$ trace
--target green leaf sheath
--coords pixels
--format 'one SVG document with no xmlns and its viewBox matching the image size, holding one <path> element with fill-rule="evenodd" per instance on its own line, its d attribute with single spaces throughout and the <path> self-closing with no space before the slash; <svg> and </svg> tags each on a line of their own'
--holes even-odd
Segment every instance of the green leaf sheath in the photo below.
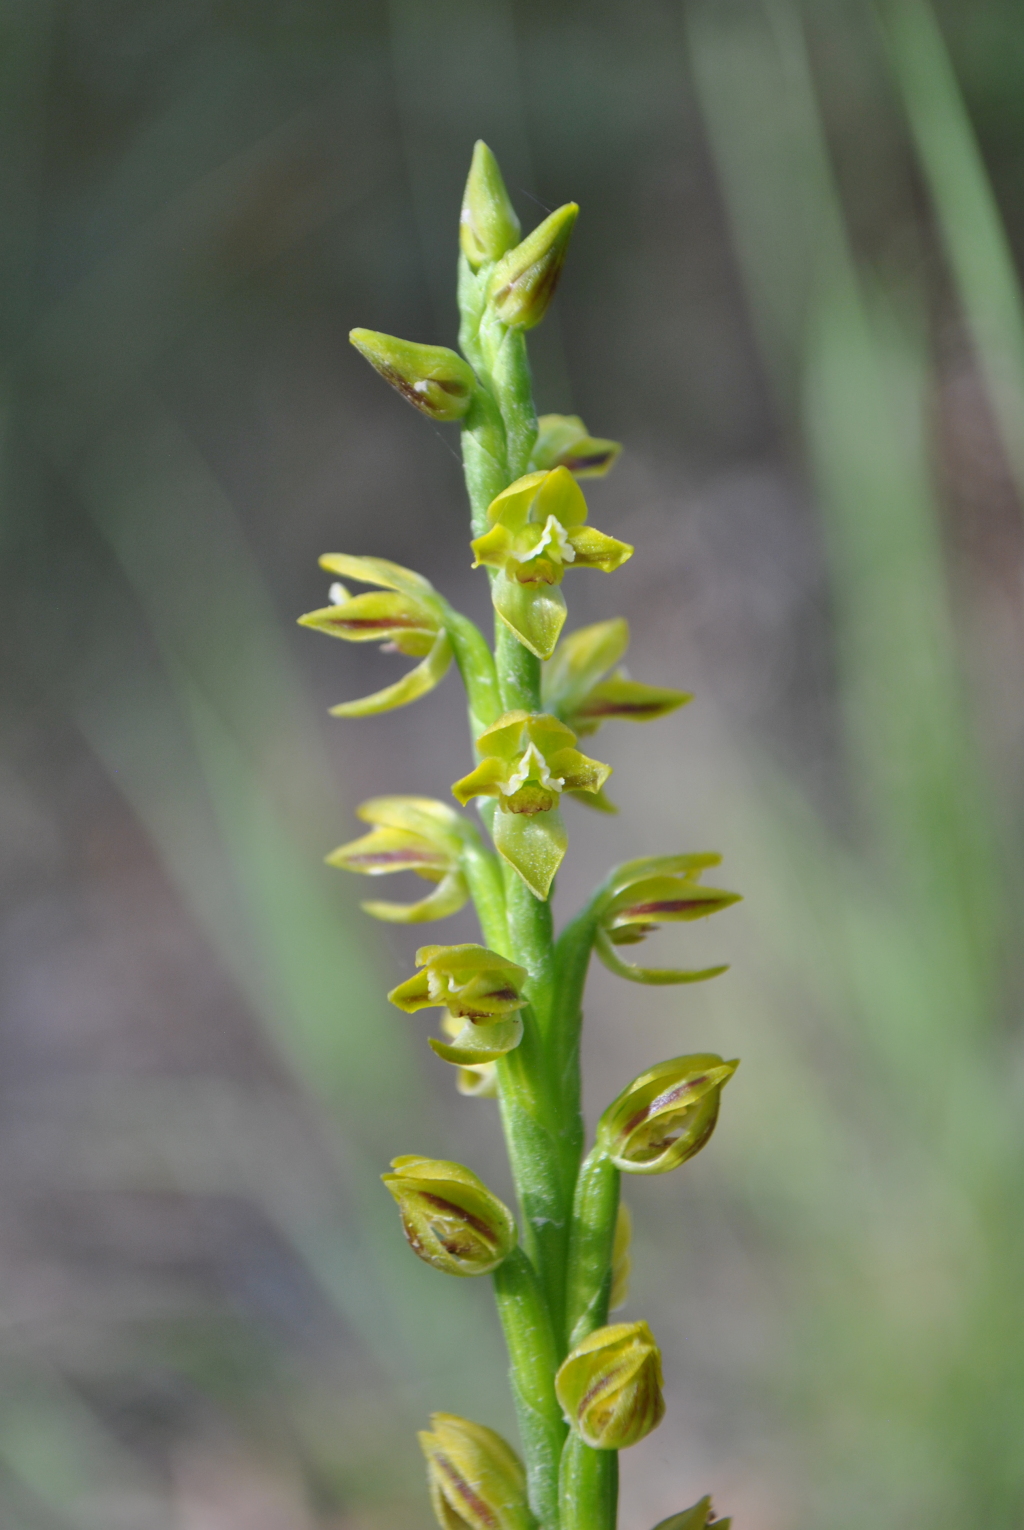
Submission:
<svg viewBox="0 0 1024 1530">
<path fill-rule="evenodd" d="M 566 1301 L 566 1325 L 569 1348 L 573 1348 L 595 1330 L 607 1323 L 612 1277 L 612 1256 L 620 1187 L 620 1171 L 596 1148 L 585 1160 L 578 1177 L 570 1227 Z"/>
<path fill-rule="evenodd" d="M 559 1463 L 567 1431 L 551 1382 L 559 1362 L 547 1306 L 532 1264 L 522 1250 L 515 1249 L 493 1275 L 496 1300 L 510 1358 L 512 1390 L 527 1463 L 528 1486 L 531 1508 L 546 1530 L 553 1530 L 558 1524 Z"/>
<path fill-rule="evenodd" d="M 614 1530 L 617 1517 L 618 1487 L 618 1453 L 613 1450 L 594 1450 L 573 1434 L 567 1441 L 562 1454 L 559 1484 L 560 1530 Z"/>
</svg>

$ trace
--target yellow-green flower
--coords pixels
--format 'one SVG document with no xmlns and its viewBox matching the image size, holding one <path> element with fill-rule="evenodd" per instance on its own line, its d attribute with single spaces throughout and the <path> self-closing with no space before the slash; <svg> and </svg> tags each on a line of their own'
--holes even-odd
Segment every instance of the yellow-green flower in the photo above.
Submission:
<svg viewBox="0 0 1024 1530">
<path fill-rule="evenodd" d="M 521 990 L 528 975 L 524 968 L 478 944 L 424 946 L 416 954 L 416 963 L 422 970 L 389 993 L 390 1001 L 409 1014 L 427 1007 L 443 1007 L 454 1017 L 465 1022 L 451 1043 L 429 1037 L 429 1045 L 438 1056 L 459 1067 L 492 1062 L 518 1045 L 522 1037 L 522 1021 L 518 1013 L 527 1002 Z"/>
<path fill-rule="evenodd" d="M 374 917 L 394 923 L 416 923 L 442 918 L 458 911 L 468 901 L 469 891 L 461 866 L 462 843 L 459 816 L 453 809 L 436 800 L 412 796 L 388 796 L 370 799 L 357 809 L 358 817 L 375 826 L 369 833 L 336 849 L 326 858 L 327 864 L 373 877 L 407 870 L 437 885 L 429 895 L 410 904 L 371 900 L 361 903 L 362 909 Z"/>
<path fill-rule="evenodd" d="M 431 1503 L 442 1530 L 534 1530 L 535 1523 L 527 1502 L 526 1476 L 521 1460 L 500 1435 L 484 1426 L 448 1413 L 431 1414 L 431 1432 L 421 1431 L 417 1437 L 426 1458 Z"/>
<path fill-rule="evenodd" d="M 610 440 L 591 437 L 580 417 L 549 414 L 538 418 L 538 435 L 531 457 L 530 467 L 534 470 L 546 470 L 563 465 L 578 479 L 606 476 L 622 451 L 621 444 Z"/>
<path fill-rule="evenodd" d="M 515 1221 L 509 1209 L 468 1169 L 457 1163 L 404 1154 L 391 1161 L 392 1173 L 382 1175 L 383 1182 L 399 1206 L 405 1237 L 418 1257 L 445 1273 L 466 1277 L 488 1274 L 498 1267 L 516 1245 L 518 1236 Z"/>
<path fill-rule="evenodd" d="M 557 1397 L 572 1428 L 593 1449 L 620 1450 L 638 1442 L 659 1425 L 664 1413 L 660 1351 L 646 1322 L 601 1327 L 573 1349 L 558 1371 L 555 1384 Z"/>
<path fill-rule="evenodd" d="M 497 496 L 487 511 L 491 529 L 471 543 L 477 566 L 485 565 L 498 571 L 491 593 L 496 612 L 526 647 L 543 660 L 552 654 L 567 613 L 559 585 L 567 567 L 595 568 L 611 573 L 632 555 L 633 548 L 586 525 L 588 509 L 581 488 L 565 466 L 549 471 L 526 474 Z"/>
<path fill-rule="evenodd" d="M 572 730 L 551 715 L 513 711 L 506 714 L 479 736 L 477 747 L 483 758 L 475 770 L 452 786 L 453 794 L 464 806 L 475 796 L 496 797 L 500 811 L 494 815 L 492 829 L 496 849 L 517 870 L 537 898 L 545 899 L 568 843 L 559 808 L 562 791 L 597 793 L 611 774 L 611 768 L 578 752 Z"/>
<path fill-rule="evenodd" d="M 383 559 L 326 553 L 318 561 L 325 570 L 382 588 L 353 597 L 340 582 L 331 587 L 332 604 L 299 617 L 299 624 L 351 642 L 381 641 L 385 649 L 421 659 L 420 663 L 396 683 L 366 697 L 330 708 L 331 715 L 346 717 L 373 715 L 408 704 L 433 689 L 446 674 L 453 653 L 444 624 L 444 603 L 427 580 L 412 571 Z"/>
<path fill-rule="evenodd" d="M 704 869 L 720 864 L 721 856 L 711 852 L 642 858 L 619 867 L 607 881 L 603 897 L 598 906 L 594 950 L 608 969 L 631 981 L 659 985 L 703 981 L 725 972 L 726 964 L 702 969 L 647 969 L 622 961 L 615 948 L 640 942 L 662 922 L 693 921 L 724 909 L 741 900 L 740 895 L 698 883 Z"/>
<path fill-rule="evenodd" d="M 597 1129 L 597 1145 L 618 1168 L 624 1172 L 645 1175 L 667 1172 L 695 1156 L 708 1141 L 718 1119 L 721 1091 L 737 1069 L 739 1060 L 725 1061 L 716 1054 L 693 1054 L 664 1062 L 637 1077 L 603 1113 Z"/>
<path fill-rule="evenodd" d="M 653 1530 L 713 1530 L 730 1530 L 732 1522 L 731 1518 L 720 1519 L 715 1517 L 709 1494 L 688 1509 L 664 1519 Z"/>
</svg>

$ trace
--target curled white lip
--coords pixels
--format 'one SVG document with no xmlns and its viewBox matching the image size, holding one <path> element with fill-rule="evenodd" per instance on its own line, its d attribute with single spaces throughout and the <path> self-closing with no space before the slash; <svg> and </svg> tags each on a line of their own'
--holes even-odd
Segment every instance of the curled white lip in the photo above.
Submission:
<svg viewBox="0 0 1024 1530">
<path fill-rule="evenodd" d="M 559 561 L 566 563 L 575 562 L 575 552 L 569 540 L 566 529 L 554 515 L 550 513 L 536 545 L 529 553 L 515 553 L 516 560 L 520 563 L 528 562 L 541 555 L 545 548 L 550 548 L 553 556 Z"/>
<path fill-rule="evenodd" d="M 504 795 L 510 796 L 531 779 L 537 781 L 539 785 L 560 792 L 564 786 L 564 778 L 552 777 L 546 761 L 535 744 L 531 741 L 524 752 L 516 769 L 510 777 L 508 783 L 499 783 L 499 788 Z"/>
</svg>

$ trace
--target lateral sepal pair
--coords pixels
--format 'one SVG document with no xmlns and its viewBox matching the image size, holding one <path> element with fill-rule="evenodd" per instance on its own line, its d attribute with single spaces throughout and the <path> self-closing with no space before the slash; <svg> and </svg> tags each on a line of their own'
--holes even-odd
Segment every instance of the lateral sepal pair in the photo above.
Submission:
<svg viewBox="0 0 1024 1530">
<path fill-rule="evenodd" d="M 615 948 L 641 942 L 662 922 L 693 921 L 724 909 L 741 900 L 738 894 L 702 885 L 699 880 L 705 869 L 720 864 L 721 858 L 717 853 L 709 852 L 642 858 L 622 865 L 610 876 L 596 902 L 594 950 L 605 966 L 616 974 L 631 981 L 656 985 L 696 982 L 711 979 L 727 970 L 726 964 L 700 969 L 660 969 L 644 968 L 622 961 Z"/>
<path fill-rule="evenodd" d="M 462 805 L 479 796 L 496 798 L 499 809 L 493 817 L 492 832 L 496 849 L 512 865 L 537 899 L 545 900 L 567 847 L 567 836 L 559 808 L 563 792 L 599 794 L 612 768 L 586 756 L 575 748 L 576 737 L 572 730 L 553 716 L 516 710 L 506 714 L 478 737 L 477 748 L 483 758 L 473 772 L 454 784 L 452 792 Z"/>
<path fill-rule="evenodd" d="M 376 918 L 393 923 L 417 923 L 443 918 L 458 911 L 469 899 L 469 890 L 462 866 L 463 847 L 470 826 L 448 805 L 429 798 L 396 795 L 370 799 L 357 809 L 357 816 L 374 826 L 369 833 L 334 850 L 326 859 L 328 865 L 374 877 L 408 870 L 437 886 L 428 896 L 410 904 L 373 900 L 361 902 L 361 909 Z"/>
<path fill-rule="evenodd" d="M 447 605 L 425 577 L 385 559 L 327 553 L 319 559 L 320 566 L 331 573 L 380 587 L 374 591 L 352 596 L 340 581 L 331 587 L 331 604 L 299 617 L 299 624 L 351 642 L 380 641 L 384 649 L 422 660 L 399 681 L 368 696 L 330 708 L 332 716 L 353 717 L 373 715 L 406 705 L 433 689 L 445 677 L 454 653 L 446 629 Z"/>
</svg>

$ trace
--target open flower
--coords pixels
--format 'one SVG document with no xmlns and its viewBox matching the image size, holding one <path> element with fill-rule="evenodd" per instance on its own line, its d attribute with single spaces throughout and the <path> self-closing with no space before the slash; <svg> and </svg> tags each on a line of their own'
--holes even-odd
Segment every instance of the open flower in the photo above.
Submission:
<svg viewBox="0 0 1024 1530">
<path fill-rule="evenodd" d="M 406 1239 L 418 1257 L 445 1273 L 466 1277 L 492 1273 L 516 1245 L 518 1237 L 515 1221 L 509 1209 L 472 1172 L 458 1163 L 405 1154 L 391 1161 L 392 1172 L 381 1177 L 399 1207 Z"/>
<path fill-rule="evenodd" d="M 326 858 L 327 864 L 373 877 L 407 870 L 437 885 L 430 894 L 410 904 L 371 900 L 361 903 L 362 910 L 379 919 L 397 923 L 416 923 L 442 918 L 458 911 L 468 901 L 469 891 L 461 866 L 462 844 L 459 815 L 447 805 L 432 799 L 410 796 L 388 796 L 370 799 L 357 809 L 358 817 L 375 826 L 369 833 L 336 849 Z"/>
<path fill-rule="evenodd" d="M 741 900 L 740 895 L 698 883 L 704 869 L 720 864 L 720 855 L 709 852 L 643 858 L 620 866 L 609 878 L 598 906 L 594 950 L 608 969 L 631 981 L 659 985 L 703 981 L 727 971 L 726 964 L 700 969 L 647 969 L 622 961 L 615 947 L 639 943 L 662 922 L 690 921 L 708 916 Z"/>
<path fill-rule="evenodd" d="M 604 1112 L 598 1124 L 597 1145 L 622 1172 L 647 1175 L 667 1172 L 694 1157 L 709 1140 L 718 1118 L 721 1090 L 737 1070 L 739 1060 L 725 1061 L 716 1054 L 693 1054 L 663 1062 L 636 1078 Z"/>
<path fill-rule="evenodd" d="M 578 479 L 606 476 L 622 451 L 621 444 L 610 440 L 591 437 L 580 417 L 549 414 L 538 418 L 538 434 L 531 458 L 530 467 L 534 470 L 547 470 L 563 465 Z"/>
<path fill-rule="evenodd" d="M 660 1351 L 647 1324 L 642 1322 L 610 1325 L 598 1329 L 572 1350 L 557 1373 L 555 1385 L 558 1400 L 572 1428 L 592 1449 L 619 1450 L 636 1443 L 657 1427 L 664 1415 L 663 1383 Z"/>
<path fill-rule="evenodd" d="M 518 1045 L 522 1037 L 522 1022 L 518 1012 L 528 1002 L 521 991 L 528 975 L 524 968 L 478 944 L 424 946 L 416 954 L 416 965 L 423 970 L 388 993 L 389 1000 L 409 1014 L 427 1007 L 445 1007 L 450 1015 L 465 1022 L 451 1042 L 429 1037 L 430 1048 L 439 1056 L 458 1067 L 492 1062 Z"/>
<path fill-rule="evenodd" d="M 452 649 L 444 624 L 444 603 L 427 580 L 414 572 L 383 559 L 326 553 L 319 560 L 322 569 L 382 588 L 353 597 L 340 582 L 331 587 L 332 604 L 299 617 L 300 624 L 352 642 L 382 641 L 384 651 L 393 651 L 423 660 L 399 681 L 364 698 L 330 708 L 331 715 L 347 717 L 373 715 L 410 703 L 435 687 L 445 675 L 452 658 Z"/>
<path fill-rule="evenodd" d="M 495 845 L 501 855 L 517 870 L 536 897 L 545 900 L 568 843 L 559 807 L 562 791 L 598 793 L 611 773 L 611 768 L 575 750 L 575 734 L 552 715 L 509 711 L 481 735 L 476 744 L 483 758 L 475 770 L 452 786 L 453 794 L 464 806 L 475 796 L 496 797 L 500 811 L 495 814 L 492 827 Z"/>
<path fill-rule="evenodd" d="M 549 471 L 526 474 L 497 496 L 487 511 L 491 529 L 471 543 L 476 562 L 499 571 L 491 592 L 496 611 L 527 648 L 544 660 L 553 652 L 566 615 L 565 600 L 558 588 L 567 567 L 596 568 L 609 573 L 631 557 L 633 548 L 586 525 L 587 505 L 581 489 L 567 468 L 559 466 Z"/>
</svg>

